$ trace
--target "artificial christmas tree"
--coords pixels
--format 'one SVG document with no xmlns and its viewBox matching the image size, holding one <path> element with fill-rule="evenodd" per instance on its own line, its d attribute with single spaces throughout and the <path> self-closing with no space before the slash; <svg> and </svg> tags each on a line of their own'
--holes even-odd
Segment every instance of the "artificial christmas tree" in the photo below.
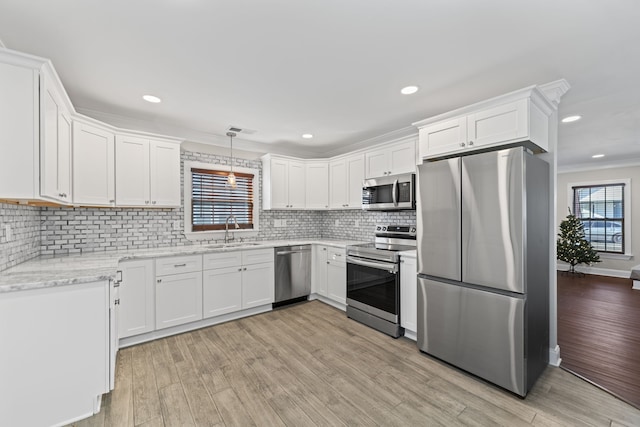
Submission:
<svg viewBox="0 0 640 427">
<path fill-rule="evenodd" d="M 598 253 L 594 250 L 589 241 L 586 240 L 582 222 L 569 210 L 569 215 L 561 222 L 557 242 L 557 259 L 569 263 L 570 266 L 569 273 L 576 274 L 575 266 L 582 263 L 590 265 L 600 261 Z"/>
</svg>

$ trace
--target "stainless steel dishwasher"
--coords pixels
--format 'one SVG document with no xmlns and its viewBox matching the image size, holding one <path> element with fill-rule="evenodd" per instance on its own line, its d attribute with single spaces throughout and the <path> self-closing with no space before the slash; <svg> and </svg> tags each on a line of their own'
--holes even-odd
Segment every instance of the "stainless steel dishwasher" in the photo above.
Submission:
<svg viewBox="0 0 640 427">
<path fill-rule="evenodd" d="M 311 245 L 297 245 L 295 246 L 284 246 L 274 248 L 275 254 L 275 291 L 274 306 L 277 306 L 300 301 L 307 299 L 311 289 L 311 270 L 312 256 Z"/>
</svg>

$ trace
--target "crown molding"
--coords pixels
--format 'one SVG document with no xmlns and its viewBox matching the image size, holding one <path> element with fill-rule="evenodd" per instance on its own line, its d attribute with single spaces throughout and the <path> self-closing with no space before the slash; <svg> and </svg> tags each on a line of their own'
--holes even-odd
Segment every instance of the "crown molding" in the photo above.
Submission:
<svg viewBox="0 0 640 427">
<path fill-rule="evenodd" d="M 571 87 L 566 79 L 561 79 L 545 84 L 538 86 L 538 87 L 551 103 L 557 108 L 560 102 L 561 98 Z"/>
<path fill-rule="evenodd" d="M 325 152 L 323 157 L 333 157 L 366 149 L 372 148 L 375 146 L 383 144 L 390 144 L 403 141 L 418 136 L 418 129 L 412 126 L 403 128 L 370 138 L 350 144 L 342 144 L 339 148 Z"/>
<path fill-rule="evenodd" d="M 585 163 L 566 165 L 562 165 L 558 164 L 557 173 L 559 174 L 590 171 L 611 169 L 618 168 L 629 167 L 633 167 L 640 166 L 640 158 L 634 158 L 626 160 L 604 163 L 599 163 L 598 165 L 594 165 L 593 162 L 589 163 Z"/>
</svg>

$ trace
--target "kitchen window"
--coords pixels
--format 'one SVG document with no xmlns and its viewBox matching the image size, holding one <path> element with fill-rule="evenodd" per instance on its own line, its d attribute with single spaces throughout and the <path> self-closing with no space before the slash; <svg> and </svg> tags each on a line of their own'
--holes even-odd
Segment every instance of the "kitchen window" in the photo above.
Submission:
<svg viewBox="0 0 640 427">
<path fill-rule="evenodd" d="M 227 178 L 230 172 L 229 166 L 198 163 L 194 162 L 185 162 L 184 169 L 184 187 L 185 233 L 188 238 L 202 239 L 221 238 L 217 234 L 224 233 L 227 220 L 231 215 L 235 216 L 240 229 L 236 229 L 234 221 L 229 219 L 229 230 L 246 237 L 252 233 L 257 234 L 258 228 L 258 215 L 256 191 L 259 174 L 259 170 L 237 167 L 233 167 L 237 185 L 235 189 L 227 185 Z"/>
<path fill-rule="evenodd" d="M 572 210 L 575 216 L 582 221 L 586 238 L 596 250 L 602 253 L 617 254 L 625 254 L 629 252 L 630 224 L 626 221 L 628 214 L 628 193 L 629 181 L 625 180 L 593 184 L 572 184 Z"/>
</svg>

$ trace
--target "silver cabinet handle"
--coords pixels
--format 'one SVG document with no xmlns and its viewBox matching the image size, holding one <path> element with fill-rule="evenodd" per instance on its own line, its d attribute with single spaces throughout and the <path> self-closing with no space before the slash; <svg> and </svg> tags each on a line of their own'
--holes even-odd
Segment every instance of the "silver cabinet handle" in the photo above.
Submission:
<svg viewBox="0 0 640 427">
<path fill-rule="evenodd" d="M 174 267 L 184 267 L 188 264 L 184 263 L 182 264 L 175 264 Z"/>
<path fill-rule="evenodd" d="M 472 146 L 474 144 L 473 141 L 469 141 L 469 145 Z"/>
<path fill-rule="evenodd" d="M 242 268 L 238 268 L 238 271 L 242 271 Z"/>
<path fill-rule="evenodd" d="M 156 201 L 152 201 L 152 204 L 156 204 Z"/>
<path fill-rule="evenodd" d="M 248 268 L 244 267 L 243 270 L 246 271 L 247 269 Z"/>
<path fill-rule="evenodd" d="M 110 202 L 108 203 L 115 203 L 115 200 L 113 199 L 108 201 Z"/>
<path fill-rule="evenodd" d="M 323 251 L 326 251 L 328 249 L 326 248 L 322 248 Z"/>
<path fill-rule="evenodd" d="M 465 143 L 463 142 L 461 143 L 460 144 L 461 147 L 465 147 Z"/>
<path fill-rule="evenodd" d="M 157 283 L 161 283 L 162 281 L 162 279 L 157 279 Z"/>
<path fill-rule="evenodd" d="M 149 204 L 149 203 L 148 199 L 146 202 L 145 200 L 145 204 Z"/>
</svg>

